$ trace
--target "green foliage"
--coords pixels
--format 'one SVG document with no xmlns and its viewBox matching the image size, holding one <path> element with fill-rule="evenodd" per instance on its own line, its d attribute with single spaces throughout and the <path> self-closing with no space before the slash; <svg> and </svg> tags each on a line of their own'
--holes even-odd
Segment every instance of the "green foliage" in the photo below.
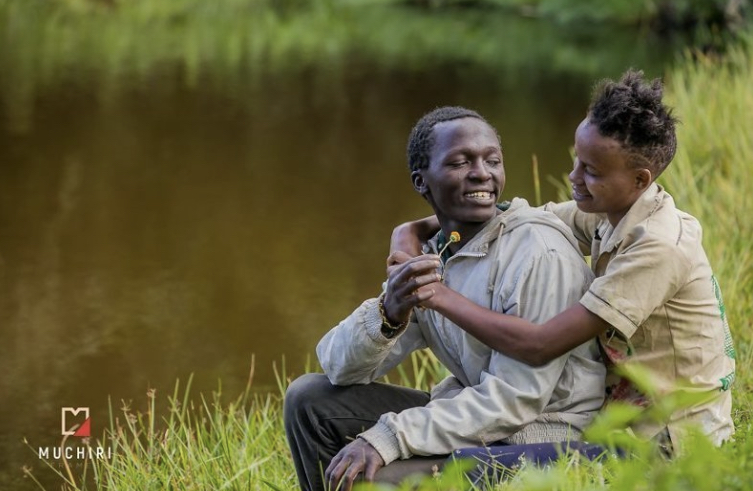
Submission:
<svg viewBox="0 0 753 491">
<path fill-rule="evenodd" d="M 541 0 L 537 8 L 541 14 L 549 17 L 553 17 L 563 22 L 571 22 L 585 19 L 593 21 L 608 21 L 633 24 L 641 22 L 656 12 L 654 2 L 648 1 L 620 0 L 614 0 L 607 2 L 595 0 Z"/>
<path fill-rule="evenodd" d="M 5 84 L 29 99 L 35 88 L 93 77 L 102 84 L 104 94 L 118 91 L 123 76 L 146 82 L 158 71 L 173 63 L 185 68 L 185 82 L 191 87 L 204 77 L 225 85 L 241 76 L 259 77 L 262 73 L 298 70 L 312 64 L 334 67 L 349 63 L 351 56 L 363 56 L 377 64 L 416 70 L 437 63 L 477 63 L 497 69 L 500 75 L 547 65 L 550 71 L 590 75 L 620 72 L 626 62 L 614 53 L 629 53 L 633 62 L 645 67 L 662 61 L 648 39 L 637 38 L 635 31 L 617 31 L 611 26 L 589 25 L 588 35 L 573 36 L 572 28 L 531 21 L 501 9 L 410 9 L 386 2 L 318 1 L 225 0 L 221 2 L 136 0 L 115 2 L 110 8 L 107 2 L 87 1 L 0 0 L 0 63 L 4 68 Z M 591 36 L 600 39 L 598 43 L 588 42 Z"/>
<path fill-rule="evenodd" d="M 540 0 L 534 3 L 540 14 L 565 22 L 581 21 L 585 20 L 629 24 L 652 24 L 664 28 L 682 28 L 697 25 L 718 25 L 727 26 L 738 22 L 743 14 L 740 2 L 727 0 L 612 0 L 608 2 L 597 0 Z"/>
<path fill-rule="evenodd" d="M 437 0 L 410 0 L 406 3 L 434 9 L 473 5 L 496 6 L 515 10 L 529 16 L 540 16 L 554 19 L 560 22 L 606 22 L 614 24 L 649 24 L 662 29 L 684 29 L 699 26 L 735 27 L 742 22 L 747 6 L 747 2 L 735 0 L 609 0 Z M 405 0 L 375 0 L 384 3 L 397 3 Z"/>
</svg>

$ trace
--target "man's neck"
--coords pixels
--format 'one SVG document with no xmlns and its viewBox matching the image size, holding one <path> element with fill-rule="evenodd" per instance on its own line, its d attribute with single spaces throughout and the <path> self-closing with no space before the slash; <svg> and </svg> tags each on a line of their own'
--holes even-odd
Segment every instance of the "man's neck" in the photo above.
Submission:
<svg viewBox="0 0 753 491">
<path fill-rule="evenodd" d="M 449 245 L 449 249 L 453 254 L 459 250 L 484 228 L 493 218 L 485 222 L 480 223 L 472 222 L 459 222 L 451 220 L 440 220 L 440 225 L 441 231 L 447 241 L 453 231 L 460 234 L 460 241 Z M 501 210 L 497 210 L 497 214 L 495 216 L 502 212 Z"/>
</svg>

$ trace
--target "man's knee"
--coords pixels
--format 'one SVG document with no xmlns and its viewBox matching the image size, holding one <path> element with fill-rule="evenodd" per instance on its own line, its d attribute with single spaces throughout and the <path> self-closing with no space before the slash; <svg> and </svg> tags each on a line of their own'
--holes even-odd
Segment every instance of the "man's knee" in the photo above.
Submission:
<svg viewBox="0 0 753 491">
<path fill-rule="evenodd" d="M 315 404 L 317 400 L 331 391 L 333 387 L 329 380 L 324 374 L 314 373 L 309 373 L 296 378 L 288 387 L 285 394 L 284 405 L 284 417 L 286 419 L 293 414 L 300 413 Z"/>
</svg>

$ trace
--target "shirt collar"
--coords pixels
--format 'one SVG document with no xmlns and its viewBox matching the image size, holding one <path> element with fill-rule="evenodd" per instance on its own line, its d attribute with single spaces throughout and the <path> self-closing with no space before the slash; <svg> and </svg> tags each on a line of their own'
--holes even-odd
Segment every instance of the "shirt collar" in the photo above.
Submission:
<svg viewBox="0 0 753 491">
<path fill-rule="evenodd" d="M 607 252 L 616 248 L 633 228 L 653 214 L 659 207 L 666 195 L 662 186 L 656 183 L 652 183 L 649 187 L 630 208 L 614 229 L 610 223 L 605 229 L 599 231 L 601 236 L 607 239 L 605 243 L 601 248 L 602 252 Z"/>
<path fill-rule="evenodd" d="M 499 234 L 499 227 L 504 226 L 503 220 L 514 210 L 523 205 L 514 199 L 512 203 L 506 202 L 498 203 L 497 206 L 502 212 L 497 215 L 493 218 L 467 243 L 457 252 L 457 255 L 484 255 L 488 250 L 489 244 L 497 238 Z M 424 249 L 425 253 L 437 253 L 446 243 L 446 239 L 441 229 L 432 239 L 430 239 Z M 445 261 L 453 255 L 448 247 L 441 259 Z"/>
</svg>

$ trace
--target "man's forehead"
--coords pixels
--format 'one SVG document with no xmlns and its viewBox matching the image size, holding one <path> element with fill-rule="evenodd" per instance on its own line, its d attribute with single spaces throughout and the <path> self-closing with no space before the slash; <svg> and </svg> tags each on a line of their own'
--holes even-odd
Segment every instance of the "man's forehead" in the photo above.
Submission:
<svg viewBox="0 0 753 491">
<path fill-rule="evenodd" d="M 461 146 L 465 144 L 475 146 L 482 143 L 486 146 L 490 146 L 499 147 L 499 140 L 496 131 L 486 122 L 480 119 L 471 117 L 465 117 L 438 123 L 433 127 L 434 139 L 434 148 L 440 147 Z"/>
<path fill-rule="evenodd" d="M 488 123 L 483 120 L 476 117 L 468 116 L 438 122 L 434 124 L 433 129 L 435 131 L 445 131 L 453 128 L 464 127 L 473 127 L 486 126 L 492 128 Z"/>
</svg>

